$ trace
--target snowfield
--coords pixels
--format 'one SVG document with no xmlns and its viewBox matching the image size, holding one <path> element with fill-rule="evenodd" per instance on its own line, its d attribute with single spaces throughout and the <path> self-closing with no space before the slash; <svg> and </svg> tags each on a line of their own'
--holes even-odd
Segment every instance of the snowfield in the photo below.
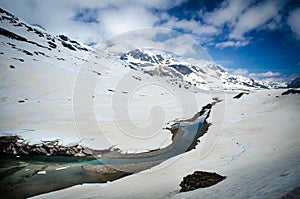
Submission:
<svg viewBox="0 0 300 199">
<path fill-rule="evenodd" d="M 38 196 L 33 198 L 150 198 L 264 198 L 279 198 L 298 187 L 300 180 L 299 153 L 300 147 L 299 130 L 300 126 L 299 122 L 300 96 L 296 95 L 281 96 L 282 90 L 261 91 L 242 96 L 240 99 L 232 99 L 233 95 L 228 93 L 226 100 L 216 105 L 212 110 L 212 118 L 217 117 L 218 113 L 222 107 L 221 103 L 225 103 L 226 113 L 224 123 L 213 120 L 208 132 L 201 139 L 200 145 L 194 150 L 168 160 L 148 170 L 105 184 L 89 184 L 79 185 L 66 189 Z M 184 193 L 179 193 L 179 184 L 184 176 L 196 170 L 202 170 L 216 172 L 228 178 L 214 186 Z M 213 148 L 208 145 L 211 138 L 216 141 Z M 222 133 L 216 132 L 222 125 Z"/>
</svg>

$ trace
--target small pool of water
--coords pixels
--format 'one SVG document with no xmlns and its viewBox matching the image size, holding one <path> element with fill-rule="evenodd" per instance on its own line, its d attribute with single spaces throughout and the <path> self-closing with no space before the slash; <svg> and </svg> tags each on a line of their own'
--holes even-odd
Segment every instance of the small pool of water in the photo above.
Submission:
<svg viewBox="0 0 300 199">
<path fill-rule="evenodd" d="M 102 158 L 98 160 L 103 164 L 134 164 L 147 162 L 162 161 L 166 160 L 175 156 L 183 153 L 187 151 L 195 137 L 199 129 L 202 125 L 203 119 L 199 119 L 189 125 L 181 128 L 185 132 L 177 142 L 172 149 L 164 153 L 159 154 L 159 155 L 141 158 Z"/>
<path fill-rule="evenodd" d="M 110 177 L 116 179 L 129 174 L 120 173 L 115 176 L 107 176 L 100 173 L 102 172 L 92 172 L 82 168 L 86 165 L 96 165 L 111 164 L 115 165 L 128 164 L 133 164 L 162 161 L 183 153 L 189 148 L 204 120 L 203 115 L 194 122 L 180 128 L 185 132 L 173 147 L 172 149 L 164 153 L 154 156 L 139 158 L 103 158 L 97 159 L 93 158 L 63 157 L 55 156 L 57 157 L 33 156 L 21 156 L 23 157 L 9 156 L 1 157 L 0 162 L 0 189 L 2 196 L 1 198 L 24 198 L 52 191 L 57 190 L 84 183 L 97 183 L 106 182 Z"/>
</svg>

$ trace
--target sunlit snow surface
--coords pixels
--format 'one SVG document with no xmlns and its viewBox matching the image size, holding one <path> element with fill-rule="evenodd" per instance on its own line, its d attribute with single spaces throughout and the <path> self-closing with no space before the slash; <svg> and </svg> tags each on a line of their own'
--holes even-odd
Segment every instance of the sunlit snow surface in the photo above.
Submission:
<svg viewBox="0 0 300 199">
<path fill-rule="evenodd" d="M 299 162 L 300 158 L 299 153 L 300 148 L 299 141 L 299 112 L 300 108 L 299 101 L 299 95 L 280 96 L 282 90 L 263 91 L 244 96 L 240 100 L 232 99 L 233 94 L 228 94 L 226 102 L 219 103 L 212 110 L 210 120 L 213 124 L 201 140 L 200 144 L 195 150 L 169 160 L 151 169 L 110 183 L 105 186 L 89 184 L 75 186 L 64 190 L 42 195 L 35 198 L 58 198 L 69 197 L 80 198 L 84 197 L 129 198 L 142 198 L 150 196 L 156 198 L 199 198 L 199 195 L 203 198 L 280 198 L 297 187 L 300 181 Z M 179 184 L 184 176 L 196 170 L 212 171 L 228 176 L 225 180 L 211 187 L 184 193 L 179 193 Z M 224 123 L 214 119 L 222 107 L 221 103 L 226 103 L 226 114 Z M 212 150 L 208 146 L 209 140 L 214 138 L 218 133 L 219 126 L 223 126 L 222 131 L 215 146 Z M 238 117 L 240 122 L 235 122 Z"/>
</svg>

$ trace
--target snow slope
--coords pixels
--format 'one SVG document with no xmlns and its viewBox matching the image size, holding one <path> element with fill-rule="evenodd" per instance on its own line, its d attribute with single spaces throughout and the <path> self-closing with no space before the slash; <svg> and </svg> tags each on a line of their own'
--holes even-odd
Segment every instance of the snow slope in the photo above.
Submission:
<svg viewBox="0 0 300 199">
<path fill-rule="evenodd" d="M 70 39 L 65 36 L 52 36 L 27 24 L 8 12 L 1 10 L 1 29 L 0 33 L 1 44 L 0 49 L 1 64 L 0 81 L 1 94 L 0 131 L 1 135 L 8 135 L 17 134 L 32 143 L 38 143 L 42 140 L 48 140 L 59 139 L 65 145 L 76 142 L 94 148 L 105 149 L 112 146 L 127 151 L 146 151 L 163 147 L 171 143 L 171 133 L 165 129 L 173 120 L 191 117 L 210 101 L 210 96 L 208 92 L 204 93 L 200 96 L 196 96 L 194 89 L 180 88 L 167 82 L 164 78 L 147 75 L 141 71 L 132 69 L 119 60 L 118 56 L 99 51 L 93 51 Z"/>
<path fill-rule="evenodd" d="M 151 169 L 105 184 L 87 184 L 75 186 L 67 189 L 38 196 L 34 198 L 117 198 L 240 198 L 279 198 L 298 187 L 300 180 L 299 153 L 300 147 L 299 130 L 299 112 L 300 108 L 299 95 L 280 96 L 281 90 L 275 91 L 262 91 L 244 96 L 239 99 L 232 99 L 232 95 L 227 95 L 226 106 L 227 113 L 224 122 L 212 121 L 213 125 L 209 128 L 208 133 L 201 139 L 201 143 L 195 150 L 169 160 Z M 179 193 L 179 185 L 183 176 L 194 172 L 196 170 L 202 170 L 215 172 L 227 176 L 225 180 L 211 187 L 196 190 L 191 192 Z M 223 104 L 218 103 L 213 110 L 212 117 L 217 116 Z M 218 136 L 215 147 L 211 149 L 209 139 L 214 139 Z M 218 131 L 219 125 L 223 126 L 221 135 Z"/>
</svg>

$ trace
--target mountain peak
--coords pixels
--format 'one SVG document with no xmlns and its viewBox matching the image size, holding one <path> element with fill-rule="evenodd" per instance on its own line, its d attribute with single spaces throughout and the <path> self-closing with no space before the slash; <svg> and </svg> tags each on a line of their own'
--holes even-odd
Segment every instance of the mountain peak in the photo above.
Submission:
<svg viewBox="0 0 300 199">
<path fill-rule="evenodd" d="M 146 49 L 135 49 L 129 52 L 122 54 L 120 58 L 126 65 L 133 69 L 138 69 L 152 76 L 159 76 L 175 82 L 179 82 L 186 87 L 190 87 L 193 86 L 202 89 L 208 89 L 213 86 L 210 82 L 213 80 L 223 83 L 223 87 L 218 86 L 216 89 L 242 90 L 259 89 L 279 88 L 284 86 L 281 84 L 274 82 L 258 81 L 247 77 L 229 74 L 219 65 L 212 61 L 204 60 L 193 60 L 185 59 L 171 52 L 158 49 L 144 48 Z M 24 43 L 23 48 L 17 49 L 23 52 L 27 55 L 30 55 L 42 53 L 46 55 L 49 51 L 54 51 L 58 53 L 62 50 L 66 50 L 73 54 L 76 50 L 79 54 L 84 51 L 90 52 L 88 48 L 76 41 L 71 39 L 65 35 L 54 36 L 39 28 L 28 24 L 12 14 L 0 8 L 0 16 L 1 22 L 0 35 L 6 37 L 9 41 L 5 42 L 9 45 L 13 45 L 13 48 L 17 48 L 15 44 L 11 44 L 13 40 Z M 34 47 L 40 49 L 40 51 L 30 52 L 26 49 L 26 45 L 31 48 Z M 42 52 L 41 49 L 48 51 L 48 52 Z"/>
<path fill-rule="evenodd" d="M 34 25 L 30 25 L 20 19 L 14 15 L 4 9 L 0 8 L 1 31 L 0 34 L 9 38 L 17 40 L 31 44 L 51 50 L 56 48 L 57 44 L 54 44 L 57 40 L 66 48 L 73 51 L 80 50 L 88 51 L 89 50 L 78 42 L 70 39 L 66 36 L 62 35 L 54 36 L 48 33 L 40 26 Z M 39 41 L 44 42 L 42 38 L 46 38 L 48 41 L 44 44 L 39 43 Z"/>
<path fill-rule="evenodd" d="M 289 88 L 300 88 L 300 77 L 298 77 L 296 78 L 286 86 Z"/>
<path fill-rule="evenodd" d="M 152 75 L 169 77 L 174 78 L 179 78 L 183 80 L 189 84 L 202 89 L 208 89 L 207 78 L 213 78 L 217 81 L 222 81 L 224 89 L 237 90 L 265 89 L 278 88 L 284 87 L 285 85 L 279 83 L 273 82 L 265 82 L 256 80 L 240 75 L 234 75 L 230 74 L 224 70 L 221 66 L 211 61 L 207 61 L 201 60 L 192 64 L 185 60 L 181 57 L 169 52 L 153 49 L 136 49 L 122 55 L 120 59 L 132 67 L 137 67 L 146 73 Z"/>
</svg>

